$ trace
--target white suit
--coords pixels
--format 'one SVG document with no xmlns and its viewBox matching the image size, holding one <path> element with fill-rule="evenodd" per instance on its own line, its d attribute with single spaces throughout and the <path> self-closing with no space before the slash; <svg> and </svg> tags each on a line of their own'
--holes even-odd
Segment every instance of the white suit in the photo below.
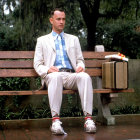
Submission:
<svg viewBox="0 0 140 140">
<path fill-rule="evenodd" d="M 63 87 L 67 89 L 78 89 L 80 96 L 84 113 L 87 113 L 92 114 L 92 113 L 93 91 L 91 79 L 87 73 L 83 72 L 77 73 L 61 72 L 47 73 L 50 67 L 54 65 L 55 60 L 56 56 L 56 52 L 54 39 L 52 35 L 52 33 L 49 34 L 41 37 L 40 36 L 37 40 L 34 59 L 34 67 L 39 76 L 41 76 L 42 84 L 42 85 L 46 84 L 48 88 L 48 94 L 49 100 L 52 116 L 53 116 L 60 113 L 60 109 L 62 100 L 62 93 Z M 64 33 L 65 44 L 68 57 L 69 57 L 71 63 L 74 70 L 79 66 L 83 67 L 85 70 L 85 66 L 83 56 L 81 50 L 81 48 L 78 37 L 68 34 Z"/>
</svg>

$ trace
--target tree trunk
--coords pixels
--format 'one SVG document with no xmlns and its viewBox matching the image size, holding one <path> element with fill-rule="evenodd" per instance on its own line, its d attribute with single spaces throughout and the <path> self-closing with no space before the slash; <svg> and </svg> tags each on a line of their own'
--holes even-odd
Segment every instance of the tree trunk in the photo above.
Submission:
<svg viewBox="0 0 140 140">
<path fill-rule="evenodd" d="M 99 12 L 100 0 L 94 0 L 88 1 L 90 0 L 86 1 L 88 0 L 78 0 L 78 1 L 80 4 L 81 12 L 83 16 L 83 18 L 87 27 L 87 39 L 88 45 L 87 50 L 90 51 L 94 51 L 94 47 L 96 43 L 95 35 L 96 33 L 96 27 L 97 21 L 99 17 Z"/>
<path fill-rule="evenodd" d="M 94 49 L 96 42 L 95 36 L 96 30 L 96 21 L 91 19 L 88 19 L 92 21 L 89 21 L 89 22 L 87 30 L 87 44 L 88 42 L 87 46 L 88 44 L 87 49 L 89 51 L 94 51 Z"/>
</svg>

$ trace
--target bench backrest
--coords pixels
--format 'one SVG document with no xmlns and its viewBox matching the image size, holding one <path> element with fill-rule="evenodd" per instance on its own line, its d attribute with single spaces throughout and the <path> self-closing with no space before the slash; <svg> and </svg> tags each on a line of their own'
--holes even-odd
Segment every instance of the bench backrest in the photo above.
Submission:
<svg viewBox="0 0 140 140">
<path fill-rule="evenodd" d="M 38 76 L 33 67 L 33 65 L 34 51 L 0 51 L 0 77 L 36 77 Z M 114 54 L 118 53 L 116 52 L 90 52 L 84 51 L 83 54 L 85 60 L 86 68 L 86 72 L 91 76 L 101 76 L 102 74 L 102 68 L 101 70 L 102 64 L 103 62 L 107 61 L 109 61 L 104 59 L 105 55 Z"/>
</svg>

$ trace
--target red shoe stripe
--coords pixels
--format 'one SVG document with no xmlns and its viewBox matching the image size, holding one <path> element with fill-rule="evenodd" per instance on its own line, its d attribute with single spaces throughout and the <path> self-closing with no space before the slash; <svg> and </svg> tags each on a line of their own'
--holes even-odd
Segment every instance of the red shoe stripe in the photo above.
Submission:
<svg viewBox="0 0 140 140">
<path fill-rule="evenodd" d="M 93 119 L 92 118 L 91 116 L 87 116 L 86 118 L 85 116 L 85 120 L 89 119 Z"/>
<path fill-rule="evenodd" d="M 58 120 L 60 120 L 60 117 L 53 117 L 52 119 L 53 121 Z"/>
</svg>

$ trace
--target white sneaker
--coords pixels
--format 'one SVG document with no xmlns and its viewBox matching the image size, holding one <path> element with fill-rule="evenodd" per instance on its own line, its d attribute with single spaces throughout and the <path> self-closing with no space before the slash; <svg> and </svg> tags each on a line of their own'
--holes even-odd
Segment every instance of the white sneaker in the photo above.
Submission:
<svg viewBox="0 0 140 140">
<path fill-rule="evenodd" d="M 68 133 L 65 133 L 61 125 L 63 123 L 59 120 L 55 120 L 52 124 L 51 128 L 52 134 L 59 135 L 63 135 Z"/>
<path fill-rule="evenodd" d="M 89 133 L 95 133 L 96 132 L 96 128 L 95 124 L 92 119 L 87 119 L 85 122 L 84 127 L 86 132 Z"/>
</svg>

